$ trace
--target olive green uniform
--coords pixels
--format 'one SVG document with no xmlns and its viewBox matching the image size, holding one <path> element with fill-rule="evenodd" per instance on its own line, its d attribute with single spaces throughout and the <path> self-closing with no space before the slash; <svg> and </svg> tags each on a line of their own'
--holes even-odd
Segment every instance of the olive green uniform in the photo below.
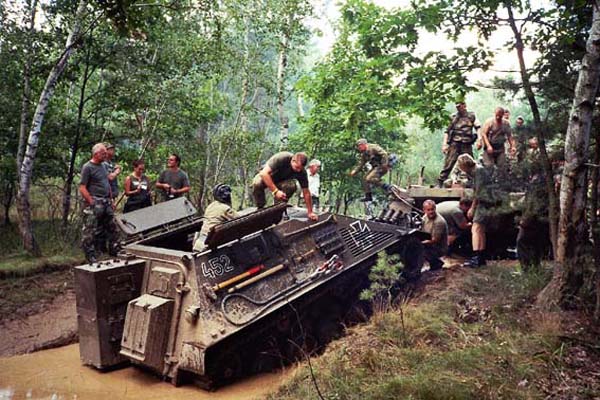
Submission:
<svg viewBox="0 0 600 400">
<path fill-rule="evenodd" d="M 452 121 L 445 132 L 448 136 L 448 150 L 446 154 L 443 168 L 438 178 L 440 185 L 447 179 L 455 164 L 459 156 L 466 153 L 473 157 L 472 144 L 475 139 L 473 129 L 478 129 L 480 125 L 474 113 L 469 112 L 453 114 Z"/>
<path fill-rule="evenodd" d="M 439 259 L 446 254 L 448 249 L 448 226 L 446 220 L 438 213 L 435 218 L 431 220 L 426 216 L 423 217 L 423 223 L 422 230 L 431 235 L 431 239 L 436 241 L 436 243 L 426 244 L 424 247 L 424 258 L 430 265 L 430 270 L 440 269 L 444 263 Z"/>
<path fill-rule="evenodd" d="M 366 150 L 360 153 L 360 159 L 354 170 L 356 172 L 360 171 L 368 162 L 373 167 L 363 178 L 363 188 L 366 193 L 372 193 L 372 186 L 383 187 L 382 177 L 388 172 L 388 154 L 383 148 L 376 144 L 367 144 Z"/>
<path fill-rule="evenodd" d="M 267 161 L 266 165 L 270 167 L 271 171 L 271 177 L 277 188 L 285 193 L 288 200 L 292 197 L 296 190 L 296 179 L 302 189 L 308 189 L 308 179 L 306 170 L 303 168 L 298 172 L 294 171 L 291 166 L 291 162 L 293 154 L 289 152 L 279 152 L 274 155 Z M 268 189 L 259 173 L 254 178 L 252 184 L 252 190 L 256 208 L 263 208 L 266 204 L 265 189 Z"/>
<path fill-rule="evenodd" d="M 211 229 L 215 226 L 234 219 L 238 218 L 239 214 L 235 211 L 234 211 L 230 205 L 217 201 L 213 201 L 206 209 L 203 218 L 203 224 L 201 229 L 194 241 L 193 249 L 196 251 L 202 251 L 206 248 L 205 243 L 206 238 Z"/>
</svg>

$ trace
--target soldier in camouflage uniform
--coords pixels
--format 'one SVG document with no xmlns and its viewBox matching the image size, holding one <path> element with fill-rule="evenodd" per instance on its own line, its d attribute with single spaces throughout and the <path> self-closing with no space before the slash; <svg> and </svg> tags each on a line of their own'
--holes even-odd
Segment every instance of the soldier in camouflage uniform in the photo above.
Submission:
<svg viewBox="0 0 600 400">
<path fill-rule="evenodd" d="M 79 190 L 84 200 L 83 210 L 82 248 L 89 263 L 96 263 L 96 250 L 98 242 L 106 238 L 109 248 L 109 254 L 116 255 L 117 249 L 116 236 L 116 226 L 114 220 L 114 203 L 112 199 L 107 169 L 103 165 L 107 155 L 106 147 L 99 143 L 92 147 L 92 159 L 85 164 L 82 169 Z"/>
<path fill-rule="evenodd" d="M 471 206 L 467 212 L 467 218 L 473 221 L 471 232 L 472 240 L 473 256 L 464 263 L 463 266 L 472 267 L 479 267 L 485 264 L 486 234 L 486 228 L 490 223 L 490 219 L 494 213 L 494 197 L 492 194 L 492 184 L 491 170 L 477 164 L 470 155 L 462 154 L 457 161 L 458 167 L 472 177 L 474 185 L 473 197 Z"/>
<path fill-rule="evenodd" d="M 391 184 L 383 183 L 381 178 L 388 172 L 389 168 L 387 152 L 377 144 L 369 144 L 365 138 L 357 140 L 356 144 L 357 148 L 360 153 L 360 158 L 359 162 L 354 169 L 350 172 L 350 176 L 353 176 L 357 173 L 368 163 L 372 166 L 371 170 L 367 172 L 363 179 L 363 187 L 365 194 L 363 201 L 372 201 L 372 186 L 377 186 L 383 188 L 386 192 L 390 190 Z"/>
<path fill-rule="evenodd" d="M 473 158 L 472 144 L 477 140 L 473 130 L 480 129 L 480 124 L 474 113 L 467 111 L 466 103 L 461 101 L 456 103 L 457 113 L 452 116 L 452 121 L 445 132 L 443 138 L 442 151 L 445 155 L 445 159 L 443 168 L 440 173 L 438 180 L 439 187 L 443 187 L 444 182 L 448 177 L 454 166 L 457 160 L 459 155 L 467 153 Z"/>
</svg>

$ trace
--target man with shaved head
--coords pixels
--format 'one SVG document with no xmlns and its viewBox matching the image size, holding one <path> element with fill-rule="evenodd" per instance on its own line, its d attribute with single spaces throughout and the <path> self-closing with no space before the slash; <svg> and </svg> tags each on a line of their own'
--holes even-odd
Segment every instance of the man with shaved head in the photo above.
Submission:
<svg viewBox="0 0 600 400">
<path fill-rule="evenodd" d="M 92 147 L 92 158 L 82 168 L 79 190 L 83 198 L 83 215 L 82 246 L 87 262 L 92 263 L 97 261 L 96 248 L 100 248 L 104 245 L 99 245 L 99 241 L 108 240 L 109 254 L 116 255 L 117 245 L 116 226 L 114 220 L 114 203 L 107 170 L 103 164 L 107 157 L 107 150 L 104 144 L 98 143 Z"/>
<path fill-rule="evenodd" d="M 426 200 L 423 204 L 423 211 L 424 213 L 422 229 L 425 232 L 430 234 L 430 238 L 422 241 L 424 248 L 424 257 L 430 266 L 430 271 L 440 270 L 443 266 L 443 261 L 439 258 L 446 255 L 448 248 L 448 228 L 446 220 L 436 211 L 436 203 L 432 200 Z"/>
<path fill-rule="evenodd" d="M 483 158 L 483 162 L 486 167 L 495 165 L 503 169 L 506 165 L 505 144 L 508 140 L 510 148 L 510 154 L 514 156 L 516 152 L 515 142 L 513 138 L 510 123 L 504 118 L 505 110 L 501 107 L 497 107 L 495 111 L 494 117 L 487 119 L 480 131 L 484 147 Z"/>
</svg>

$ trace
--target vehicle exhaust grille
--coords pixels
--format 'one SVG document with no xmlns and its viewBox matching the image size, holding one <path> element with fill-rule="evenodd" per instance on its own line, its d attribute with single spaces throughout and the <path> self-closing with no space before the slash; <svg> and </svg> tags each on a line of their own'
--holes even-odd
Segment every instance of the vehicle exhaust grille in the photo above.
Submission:
<svg viewBox="0 0 600 400">
<path fill-rule="evenodd" d="M 370 250 L 374 247 L 378 246 L 390 239 L 394 237 L 394 233 L 384 232 L 374 232 L 369 229 L 358 230 L 351 227 L 350 229 L 342 228 L 340 231 L 348 249 L 355 258 Z"/>
</svg>

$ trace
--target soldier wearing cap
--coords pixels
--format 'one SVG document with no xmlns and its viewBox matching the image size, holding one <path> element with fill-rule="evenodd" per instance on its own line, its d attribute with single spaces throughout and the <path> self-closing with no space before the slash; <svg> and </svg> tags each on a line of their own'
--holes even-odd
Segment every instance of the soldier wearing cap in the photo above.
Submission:
<svg viewBox="0 0 600 400">
<path fill-rule="evenodd" d="M 108 172 L 108 177 L 111 188 L 111 194 L 113 199 L 117 197 L 119 193 L 118 180 L 118 176 L 122 170 L 120 165 L 114 163 L 115 150 L 115 146 L 110 143 L 104 143 L 107 153 L 106 160 L 102 163 Z"/>
<path fill-rule="evenodd" d="M 350 177 L 362 170 L 368 162 L 372 166 L 371 170 L 367 172 L 363 179 L 363 189 L 365 193 L 364 201 L 372 201 L 372 187 L 377 186 L 382 188 L 386 191 L 390 190 L 391 184 L 383 183 L 381 178 L 389 171 L 389 161 L 388 154 L 383 148 L 376 144 L 368 143 L 367 139 L 362 138 L 356 141 L 356 147 L 360 154 L 360 158 L 358 163 L 350 173 Z"/>
<path fill-rule="evenodd" d="M 458 101 L 456 104 L 457 113 L 452 116 L 452 121 L 444 133 L 442 145 L 442 151 L 445 155 L 444 165 L 438 178 L 438 183 L 439 187 L 443 187 L 444 182 L 448 177 L 454 166 L 458 158 L 462 154 L 468 154 L 473 158 L 472 144 L 476 141 L 476 136 L 474 130 L 480 129 L 480 124 L 473 112 L 467 111 L 467 107 L 465 101 Z"/>
</svg>

